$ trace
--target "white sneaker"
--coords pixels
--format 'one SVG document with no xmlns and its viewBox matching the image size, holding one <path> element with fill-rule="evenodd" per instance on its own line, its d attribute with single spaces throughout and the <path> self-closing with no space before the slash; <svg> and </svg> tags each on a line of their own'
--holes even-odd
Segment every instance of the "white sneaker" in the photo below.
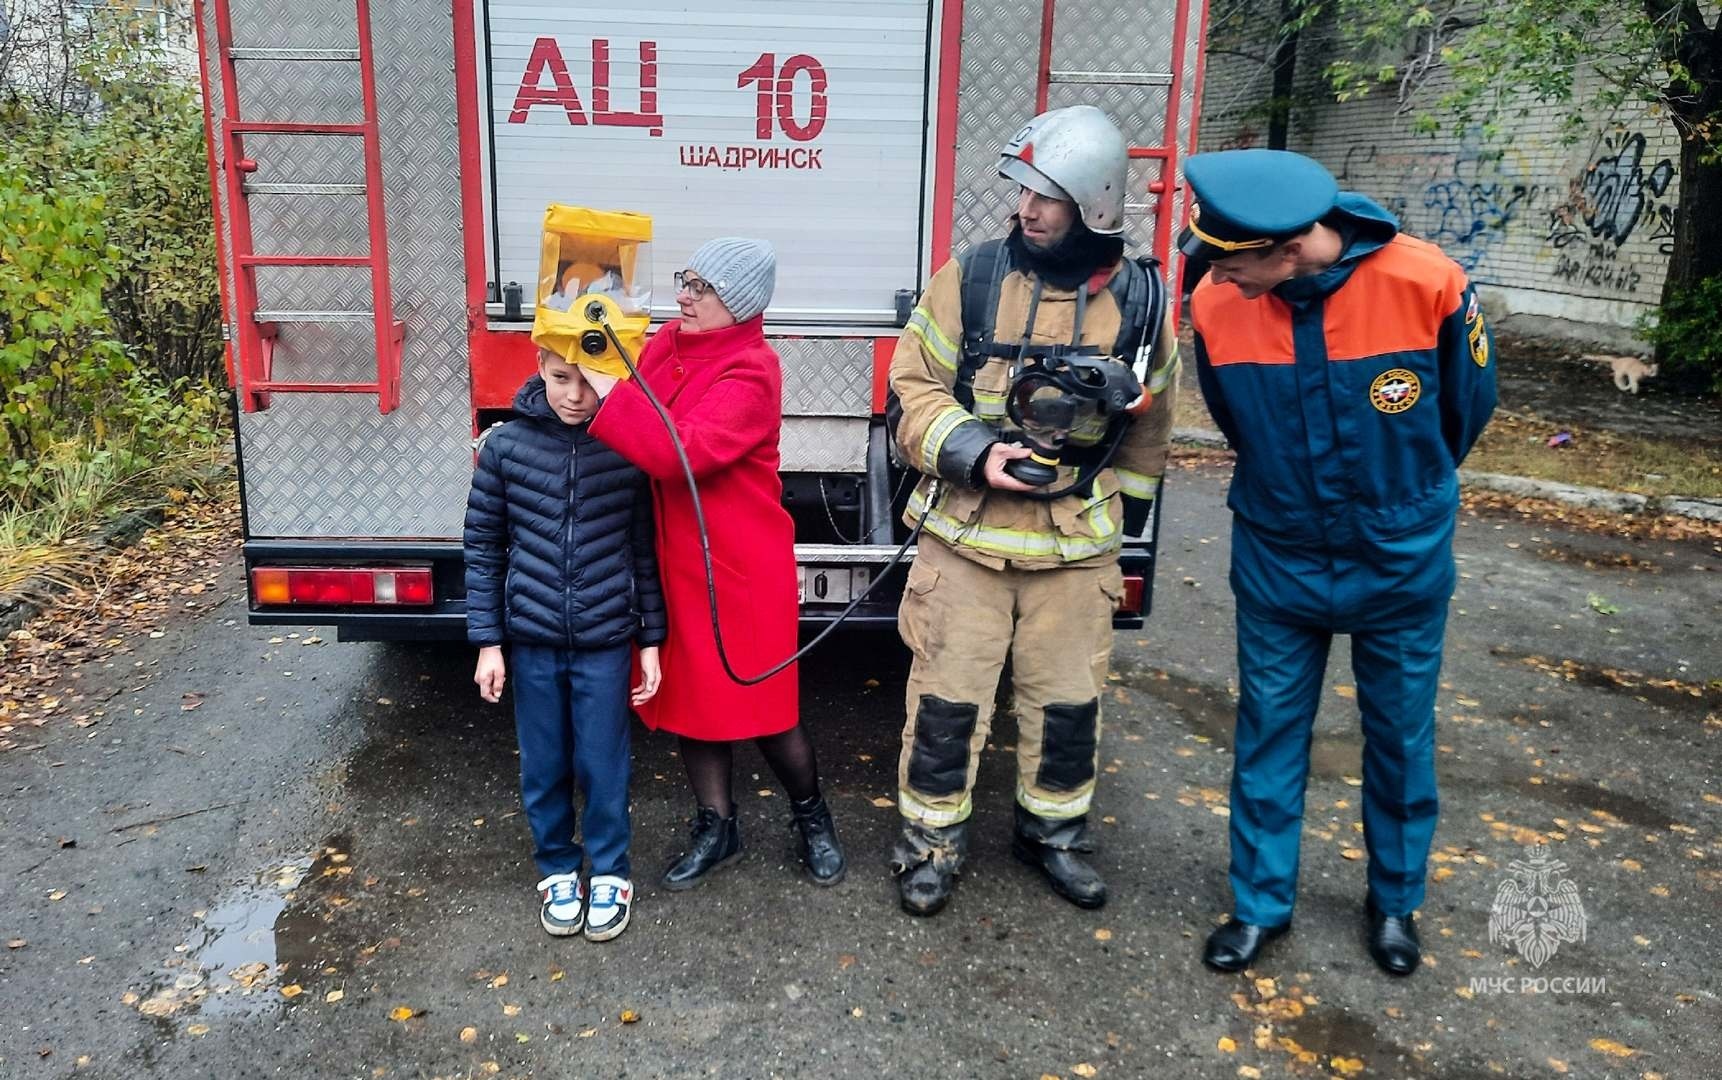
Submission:
<svg viewBox="0 0 1722 1080">
<path fill-rule="evenodd" d="M 554 936 L 573 936 L 581 932 L 585 919 L 583 890 L 577 873 L 551 875 L 538 882 L 537 887 L 541 900 L 541 923 L 546 932 Z"/>
<path fill-rule="evenodd" d="M 632 886 L 628 879 L 611 875 L 592 876 L 590 883 L 591 897 L 588 908 L 585 935 L 591 941 L 607 941 L 620 935 L 628 924 L 631 912 Z"/>
</svg>

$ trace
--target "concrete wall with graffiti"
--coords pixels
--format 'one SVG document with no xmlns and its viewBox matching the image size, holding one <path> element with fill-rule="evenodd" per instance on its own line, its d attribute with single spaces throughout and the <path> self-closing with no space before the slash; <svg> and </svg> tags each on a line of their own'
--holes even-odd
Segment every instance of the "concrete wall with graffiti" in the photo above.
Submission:
<svg viewBox="0 0 1722 1080">
<path fill-rule="evenodd" d="M 1524 316 L 1528 328 L 1554 330 L 1625 347 L 1637 316 L 1658 302 L 1672 242 L 1673 217 L 1678 198 L 1677 137 L 1668 121 L 1644 116 L 1597 116 L 1576 144 L 1560 139 L 1565 110 L 1541 106 L 1506 122 L 1502 136 L 1486 140 L 1480 132 L 1433 137 L 1415 134 L 1390 89 L 1383 95 L 1343 104 L 1309 93 L 1319 104 L 1303 109 L 1293 126 L 1290 148 L 1310 154 L 1329 166 L 1345 187 L 1371 196 L 1398 215 L 1406 231 L 1440 244 L 1477 282 L 1496 317 Z M 1220 64 L 1218 95 L 1210 85 L 1204 93 L 1227 105 L 1204 111 L 1201 149 L 1260 145 L 1262 124 L 1243 118 L 1241 102 L 1261 79 L 1248 65 Z M 1443 91 L 1439 83 L 1422 88 L 1431 101 Z M 1595 99 L 1581 84 L 1575 100 Z M 1298 80 L 1311 92 L 1314 80 Z"/>
</svg>

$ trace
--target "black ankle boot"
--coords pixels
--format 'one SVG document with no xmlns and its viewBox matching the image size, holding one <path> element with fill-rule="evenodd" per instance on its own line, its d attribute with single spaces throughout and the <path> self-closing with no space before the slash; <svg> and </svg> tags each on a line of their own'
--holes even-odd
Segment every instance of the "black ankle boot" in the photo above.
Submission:
<svg viewBox="0 0 1722 1080">
<path fill-rule="evenodd" d="M 898 879 L 901 907 L 907 913 L 918 916 L 930 916 L 939 912 L 949 900 L 967 848 L 967 822 L 940 828 L 905 820 L 902 832 L 892 852 L 892 868 Z"/>
<path fill-rule="evenodd" d="M 729 816 L 724 818 L 712 807 L 700 807 L 695 818 L 690 821 L 692 832 L 689 851 L 668 868 L 661 881 L 664 888 L 675 892 L 690 889 L 702 882 L 713 871 L 738 859 L 743 849 L 733 804 Z"/>
<path fill-rule="evenodd" d="M 1092 851 L 1093 847 L 1086 837 L 1086 816 L 1059 820 L 1041 818 L 1029 812 L 1019 804 L 1016 808 L 1016 826 L 1012 846 L 1013 854 L 1020 860 L 1040 870 L 1056 893 L 1079 907 L 1093 909 L 1103 907 L 1107 897 L 1105 884 L 1097 872 L 1078 855 Z"/>
<path fill-rule="evenodd" d="M 835 885 L 846 877 L 846 861 L 829 807 L 820 793 L 806 800 L 791 802 L 794 825 L 799 834 L 799 853 L 813 882 L 825 886 Z"/>
</svg>

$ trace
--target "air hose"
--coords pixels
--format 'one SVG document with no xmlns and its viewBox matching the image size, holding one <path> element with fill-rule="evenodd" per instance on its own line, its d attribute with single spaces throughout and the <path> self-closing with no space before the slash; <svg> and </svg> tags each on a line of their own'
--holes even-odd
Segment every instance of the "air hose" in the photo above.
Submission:
<svg viewBox="0 0 1722 1080">
<path fill-rule="evenodd" d="M 737 673 L 727 655 L 721 630 L 710 540 L 696 479 L 684 446 L 667 411 L 646 381 L 642 379 L 631 355 L 619 338 L 601 305 L 592 305 L 587 312 L 588 319 L 600 324 L 630 373 L 661 421 L 672 442 L 688 485 L 702 552 L 712 630 L 719 659 L 728 677 L 739 685 L 750 686 L 760 684 L 785 670 L 819 645 L 851 616 L 890 572 L 901 564 L 911 546 L 916 542 L 929 515 L 924 513 L 884 568 L 862 592 L 851 600 L 832 622 L 803 647 L 762 673 L 754 676 L 744 676 Z"/>
</svg>

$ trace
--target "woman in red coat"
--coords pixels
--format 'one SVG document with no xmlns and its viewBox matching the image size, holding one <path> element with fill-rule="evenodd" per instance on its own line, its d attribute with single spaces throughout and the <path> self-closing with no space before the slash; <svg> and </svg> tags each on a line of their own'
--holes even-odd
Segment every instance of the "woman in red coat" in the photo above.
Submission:
<svg viewBox="0 0 1722 1080">
<path fill-rule="evenodd" d="M 782 506 L 778 446 L 781 424 L 780 360 L 763 336 L 763 315 L 775 281 L 775 256 L 764 241 L 723 238 L 703 244 L 676 279 L 680 319 L 661 328 L 638 359 L 639 373 L 669 411 L 697 481 L 709 535 L 725 653 L 737 674 L 748 678 L 767 670 L 797 649 L 799 601 L 791 519 Z M 820 794 L 814 749 L 798 717 L 798 672 L 794 666 L 755 686 L 741 686 L 724 671 L 713 637 L 703 554 L 685 473 L 664 425 L 638 385 L 588 373 L 604 400 L 589 430 L 652 478 L 669 635 L 660 655 L 664 675 L 659 695 L 640 710 L 646 725 L 676 733 L 698 807 L 690 849 L 669 868 L 661 883 L 671 890 L 689 889 L 742 853 L 731 784 L 733 742 L 752 738 L 790 797 L 803 859 L 814 882 L 835 885 L 846 870 L 829 809 Z"/>
</svg>

